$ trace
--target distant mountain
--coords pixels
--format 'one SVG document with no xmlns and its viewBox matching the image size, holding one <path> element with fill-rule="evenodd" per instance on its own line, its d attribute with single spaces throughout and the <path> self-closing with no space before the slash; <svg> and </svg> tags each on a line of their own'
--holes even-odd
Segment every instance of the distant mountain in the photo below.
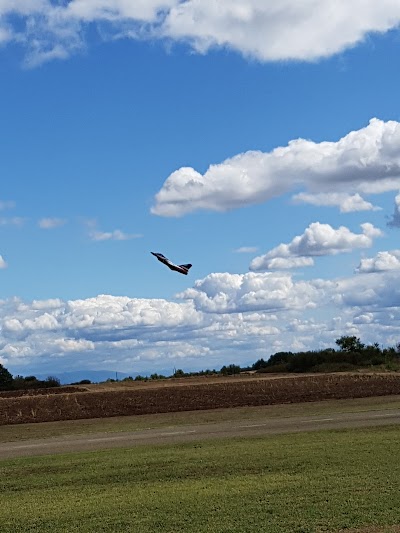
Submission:
<svg viewBox="0 0 400 533">
<path fill-rule="evenodd" d="M 83 380 L 89 380 L 93 383 L 95 383 L 107 381 L 107 379 L 121 380 L 129 376 L 135 378 L 139 373 L 133 373 L 129 374 L 121 372 L 117 372 L 109 370 L 91 371 L 87 371 L 77 371 L 55 372 L 49 374 L 37 376 L 39 380 L 40 379 L 46 379 L 50 375 L 58 378 L 63 385 L 79 382 Z"/>
</svg>

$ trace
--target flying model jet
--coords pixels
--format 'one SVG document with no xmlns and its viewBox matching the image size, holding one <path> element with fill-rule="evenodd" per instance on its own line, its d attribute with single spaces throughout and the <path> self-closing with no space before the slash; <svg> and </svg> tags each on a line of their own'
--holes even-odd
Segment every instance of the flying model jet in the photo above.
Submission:
<svg viewBox="0 0 400 533">
<path fill-rule="evenodd" d="M 151 252 L 151 254 L 155 256 L 158 260 L 164 264 L 169 268 L 174 271 L 176 271 L 182 274 L 187 275 L 189 270 L 192 266 L 192 264 L 187 264 L 177 265 L 173 263 L 161 253 L 157 253 Z"/>
</svg>

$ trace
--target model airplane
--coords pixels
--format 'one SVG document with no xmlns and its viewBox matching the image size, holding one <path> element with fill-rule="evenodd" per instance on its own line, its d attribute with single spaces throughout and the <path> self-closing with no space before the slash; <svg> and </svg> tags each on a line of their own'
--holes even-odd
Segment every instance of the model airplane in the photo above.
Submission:
<svg viewBox="0 0 400 533">
<path fill-rule="evenodd" d="M 155 256 L 158 260 L 164 264 L 169 268 L 174 271 L 176 271 L 187 276 L 189 269 L 193 266 L 190 264 L 177 265 L 173 263 L 161 253 L 157 253 L 151 252 L 151 254 Z"/>
</svg>

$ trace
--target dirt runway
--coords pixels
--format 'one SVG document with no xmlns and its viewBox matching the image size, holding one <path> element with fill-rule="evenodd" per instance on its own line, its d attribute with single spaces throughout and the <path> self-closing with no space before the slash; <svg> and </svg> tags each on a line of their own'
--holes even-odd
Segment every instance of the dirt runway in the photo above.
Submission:
<svg viewBox="0 0 400 533">
<path fill-rule="evenodd" d="M 188 425 L 156 429 L 151 428 L 129 432 L 103 433 L 46 438 L 21 442 L 9 442 L 0 444 L 0 459 L 4 459 L 17 457 L 47 455 L 100 450 L 116 448 L 127 448 L 142 445 L 158 445 L 200 441 L 209 439 L 256 436 L 267 436 L 276 434 L 306 432 L 333 429 L 356 428 L 400 424 L 400 409 L 385 409 L 348 413 L 336 413 L 318 416 L 288 417 L 279 419 L 260 416 L 258 419 L 223 422 L 194 425 Z"/>
</svg>

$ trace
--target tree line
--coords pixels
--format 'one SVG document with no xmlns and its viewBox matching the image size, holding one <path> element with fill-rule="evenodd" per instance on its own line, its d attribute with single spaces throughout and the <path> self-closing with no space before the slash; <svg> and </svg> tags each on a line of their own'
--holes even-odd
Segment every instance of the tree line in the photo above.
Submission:
<svg viewBox="0 0 400 533">
<path fill-rule="evenodd" d="M 33 376 L 27 376 L 25 377 L 18 375 L 14 377 L 12 375 L 4 366 L 0 364 L 0 390 L 15 390 L 34 389 L 43 388 L 60 387 L 60 381 L 58 378 L 50 376 L 45 379 L 46 380 L 41 380 L 32 375 Z"/>
<path fill-rule="evenodd" d="M 330 348 L 318 351 L 290 352 L 281 351 L 272 355 L 266 360 L 260 359 L 250 366 L 242 367 L 236 364 L 225 365 L 219 370 L 202 370 L 198 372 L 185 372 L 181 369 L 174 369 L 172 375 L 168 376 L 156 373 L 149 376 L 126 377 L 121 381 L 142 381 L 189 377 L 213 375 L 235 375 L 244 372 L 273 373 L 335 372 L 357 370 L 358 368 L 381 367 L 387 370 L 400 371 L 400 342 L 394 347 L 380 348 L 378 343 L 370 345 L 363 344 L 357 336 L 343 336 L 335 341 L 338 349 Z"/>
<path fill-rule="evenodd" d="M 357 336 L 343 336 L 335 341 L 339 349 L 330 348 L 318 351 L 290 352 L 278 352 L 270 356 L 267 361 L 260 359 L 252 366 L 252 370 L 260 372 L 291 372 L 295 373 L 310 372 L 321 372 L 350 371 L 358 368 L 375 367 L 381 367 L 387 370 L 400 370 L 400 342 L 394 347 L 384 348 L 380 348 L 379 344 L 365 345 Z"/>
<path fill-rule="evenodd" d="M 252 365 L 245 367 L 235 364 L 223 365 L 220 370 L 208 369 L 195 372 L 185 372 L 181 369 L 174 369 L 172 375 L 166 376 L 162 374 L 154 373 L 149 376 L 126 377 L 121 381 L 142 381 L 168 379 L 172 377 L 177 378 L 216 375 L 235 375 L 244 372 L 275 373 L 333 372 L 348 371 L 364 368 L 372 367 L 395 371 L 400 371 L 400 342 L 394 347 L 380 348 L 379 344 L 365 345 L 357 336 L 342 336 L 335 341 L 338 349 L 332 348 L 316 351 L 287 352 L 283 351 L 273 354 L 266 361 L 262 358 L 258 360 Z M 44 388 L 60 386 L 60 382 L 57 378 L 49 376 L 46 380 L 39 380 L 34 376 L 23 377 L 19 376 L 13 377 L 9 371 L 0 364 L 0 390 L 16 390 L 34 388 Z M 76 384 L 88 384 L 91 380 L 83 380 Z M 113 378 L 106 381 L 117 381 Z"/>
</svg>

